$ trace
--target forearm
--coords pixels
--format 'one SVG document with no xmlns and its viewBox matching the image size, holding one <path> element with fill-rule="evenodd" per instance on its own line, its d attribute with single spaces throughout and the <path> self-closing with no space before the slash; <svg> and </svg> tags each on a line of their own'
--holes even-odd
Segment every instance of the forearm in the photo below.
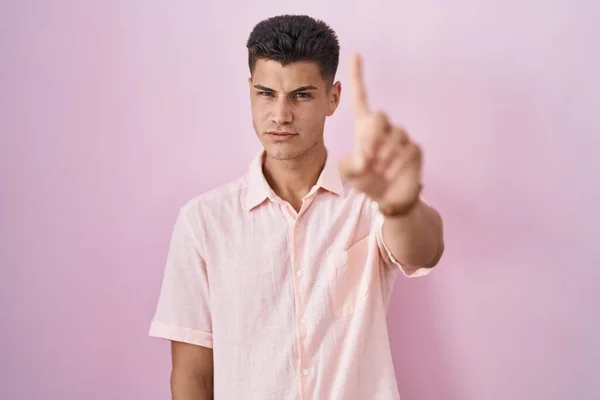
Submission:
<svg viewBox="0 0 600 400">
<path fill-rule="evenodd" d="M 436 265 L 444 251 L 443 236 L 443 226 L 441 217 L 437 211 L 420 200 L 410 213 L 397 217 L 386 217 L 382 230 L 383 241 L 394 256 L 402 265 L 408 268 L 425 267 L 432 267 Z"/>
<path fill-rule="evenodd" d="M 173 373 L 171 377 L 171 384 L 172 400 L 213 400 L 213 381 L 212 376 L 203 376 L 199 377 L 193 376 L 189 376 Z"/>
</svg>

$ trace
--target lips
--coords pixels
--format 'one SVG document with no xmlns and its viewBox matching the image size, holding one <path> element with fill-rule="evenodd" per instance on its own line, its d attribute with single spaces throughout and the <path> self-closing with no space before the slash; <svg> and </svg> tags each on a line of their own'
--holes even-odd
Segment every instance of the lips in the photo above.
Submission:
<svg viewBox="0 0 600 400">
<path fill-rule="evenodd" d="M 280 136 L 291 136 L 295 135 L 295 134 L 291 132 L 287 132 L 283 131 L 284 132 L 278 131 L 271 131 L 267 132 L 269 135 Z"/>
<path fill-rule="evenodd" d="M 296 134 L 290 132 L 270 131 L 271 132 L 267 132 L 267 136 L 273 140 L 276 141 L 283 141 L 292 139 Z"/>
</svg>

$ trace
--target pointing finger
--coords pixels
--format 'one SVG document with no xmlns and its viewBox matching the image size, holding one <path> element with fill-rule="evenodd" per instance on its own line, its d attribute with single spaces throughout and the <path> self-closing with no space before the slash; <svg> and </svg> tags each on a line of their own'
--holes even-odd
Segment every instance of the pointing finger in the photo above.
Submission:
<svg viewBox="0 0 600 400">
<path fill-rule="evenodd" d="M 352 107 L 353 111 L 358 118 L 370 113 L 367 101 L 366 91 L 364 85 L 362 66 L 362 57 L 356 53 L 351 56 L 350 69 L 350 77 L 349 81 L 352 100 Z"/>
</svg>

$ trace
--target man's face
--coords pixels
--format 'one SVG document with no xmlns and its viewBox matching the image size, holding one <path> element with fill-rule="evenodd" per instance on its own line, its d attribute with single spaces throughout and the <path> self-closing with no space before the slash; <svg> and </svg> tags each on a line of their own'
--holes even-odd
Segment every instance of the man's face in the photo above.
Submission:
<svg viewBox="0 0 600 400">
<path fill-rule="evenodd" d="M 284 66 L 275 61 L 258 60 L 252 75 L 249 80 L 253 126 L 268 156 L 282 160 L 292 159 L 305 154 L 316 146 L 323 145 L 323 134 L 325 119 L 334 113 L 339 103 L 341 87 L 338 82 L 331 86 L 321 75 L 317 64 L 312 62 L 297 62 Z"/>
</svg>

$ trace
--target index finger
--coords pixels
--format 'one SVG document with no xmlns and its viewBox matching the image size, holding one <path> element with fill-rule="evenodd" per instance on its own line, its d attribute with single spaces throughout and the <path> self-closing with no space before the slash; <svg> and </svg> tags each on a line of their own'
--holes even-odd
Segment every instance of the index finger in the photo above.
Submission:
<svg viewBox="0 0 600 400">
<path fill-rule="evenodd" d="M 370 111 L 367 101 L 366 90 L 364 84 L 362 66 L 362 58 L 359 53 L 355 53 L 351 56 L 350 65 L 350 70 L 349 77 L 350 89 L 352 100 L 352 108 L 356 116 L 362 116 L 368 114 Z"/>
</svg>

